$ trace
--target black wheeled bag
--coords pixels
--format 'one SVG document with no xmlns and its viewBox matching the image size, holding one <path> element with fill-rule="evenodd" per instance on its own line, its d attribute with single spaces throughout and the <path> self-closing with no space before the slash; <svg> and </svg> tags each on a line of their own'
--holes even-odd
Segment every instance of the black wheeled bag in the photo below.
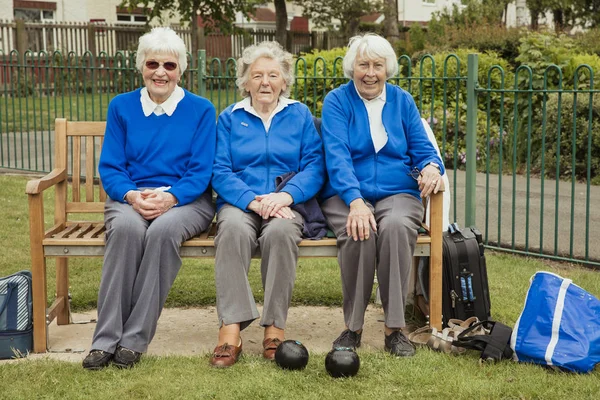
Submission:
<svg viewBox="0 0 600 400">
<path fill-rule="evenodd" d="M 449 319 L 456 319 L 465 320 L 474 316 L 482 321 L 491 319 L 491 308 L 486 263 L 481 233 L 475 228 L 469 228 L 459 229 L 455 223 L 450 225 L 448 231 L 443 233 L 443 258 L 442 303 L 443 323 L 446 327 Z"/>
<path fill-rule="evenodd" d="M 0 359 L 7 359 L 26 356 L 32 349 L 33 341 L 32 308 L 32 298 L 31 273 L 28 271 L 22 271 L 12 275 L 0 278 Z"/>
</svg>

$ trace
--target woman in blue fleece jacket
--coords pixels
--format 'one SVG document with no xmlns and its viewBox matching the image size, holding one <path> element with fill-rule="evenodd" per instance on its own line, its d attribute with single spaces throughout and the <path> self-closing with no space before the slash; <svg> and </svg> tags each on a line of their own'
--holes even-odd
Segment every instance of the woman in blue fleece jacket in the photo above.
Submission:
<svg viewBox="0 0 600 400">
<path fill-rule="evenodd" d="M 343 62 L 344 72 L 351 81 L 330 92 L 325 98 L 322 110 L 322 130 L 329 181 L 322 193 L 322 209 L 338 240 L 338 257 L 343 285 L 343 307 L 346 329 L 334 342 L 334 347 L 359 347 L 366 308 L 370 298 L 376 270 L 385 319 L 384 348 L 395 356 L 409 356 L 414 354 L 414 348 L 400 329 L 405 326 L 404 311 L 412 258 L 423 213 L 421 198 L 439 190 L 444 166 L 423 127 L 418 110 L 410 94 L 398 87 L 386 83 L 387 79 L 395 75 L 398 69 L 396 56 L 392 47 L 383 37 L 372 34 L 352 38 Z"/>
<path fill-rule="evenodd" d="M 140 38 L 136 64 L 143 77 L 144 88 L 116 96 L 109 104 L 105 136 L 99 163 L 99 174 L 108 197 L 105 208 L 106 246 L 98 302 L 98 318 L 90 352 L 83 362 L 84 368 L 94 370 L 113 364 L 124 368 L 134 366 L 146 350 L 155 333 L 157 322 L 168 293 L 181 265 L 179 250 L 181 243 L 206 229 L 214 216 L 210 185 L 216 142 L 216 111 L 210 102 L 179 87 L 178 83 L 187 66 L 186 47 L 182 39 L 170 28 L 155 28 Z"/>
<path fill-rule="evenodd" d="M 282 342 L 294 282 L 298 253 L 298 244 L 302 238 L 303 217 L 292 207 L 313 198 L 323 185 L 325 172 L 322 142 L 314 126 L 310 112 L 306 106 L 287 97 L 293 82 L 291 53 L 285 52 L 277 42 L 264 42 L 245 49 L 237 65 L 237 84 L 244 99 L 223 111 L 219 117 L 217 128 L 217 151 L 214 164 L 212 185 L 217 194 L 217 225 L 215 265 L 218 316 L 220 325 L 218 343 L 210 359 L 211 366 L 227 368 L 236 362 L 242 350 L 241 331 L 259 316 L 247 276 L 252 255 L 260 248 L 262 281 L 264 290 L 263 312 L 260 324 L 264 327 L 263 356 L 272 361 L 277 346 Z M 275 180 L 289 173 L 295 174 L 277 193 Z"/>
</svg>

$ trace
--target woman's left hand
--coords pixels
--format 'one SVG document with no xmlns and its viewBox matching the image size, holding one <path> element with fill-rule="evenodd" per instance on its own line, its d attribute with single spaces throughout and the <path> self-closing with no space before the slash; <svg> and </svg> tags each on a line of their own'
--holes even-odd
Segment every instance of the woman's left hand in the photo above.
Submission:
<svg viewBox="0 0 600 400">
<path fill-rule="evenodd" d="M 419 190 L 421 190 L 421 197 L 424 198 L 428 196 L 432 193 L 437 193 L 442 186 L 442 177 L 439 170 L 435 167 L 431 165 L 427 165 L 421 172 L 417 181 L 419 185 Z"/>
<path fill-rule="evenodd" d="M 151 217 L 146 219 L 154 219 L 161 215 L 165 213 L 177 204 L 177 200 L 174 195 L 168 192 L 147 189 L 141 192 L 142 199 L 151 204 L 154 208 L 155 213 Z"/>
<path fill-rule="evenodd" d="M 293 203 L 293 199 L 291 195 L 285 192 L 279 192 L 275 193 L 270 193 L 266 195 L 259 195 L 254 198 L 260 203 L 260 210 L 259 214 L 263 219 L 267 219 L 271 217 L 276 217 L 280 218 L 293 219 L 294 215 L 289 206 Z"/>
</svg>

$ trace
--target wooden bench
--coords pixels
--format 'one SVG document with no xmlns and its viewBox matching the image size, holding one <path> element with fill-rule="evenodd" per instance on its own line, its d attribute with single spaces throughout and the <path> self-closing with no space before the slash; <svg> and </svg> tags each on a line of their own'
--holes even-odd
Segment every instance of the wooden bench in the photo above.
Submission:
<svg viewBox="0 0 600 400">
<path fill-rule="evenodd" d="M 105 130 L 105 122 L 72 122 L 60 118 L 55 120 L 55 150 L 54 169 L 42 178 L 29 181 L 26 187 L 29 206 L 30 238 L 33 286 L 34 352 L 47 352 L 48 326 L 56 317 L 58 325 L 70 324 L 68 258 L 73 257 L 103 256 L 105 227 L 102 217 L 106 195 L 97 176 L 97 164 Z M 431 196 L 430 228 L 427 233 L 419 234 L 414 257 L 430 256 L 430 315 L 430 325 L 441 329 L 442 254 L 442 193 Z M 215 228 L 214 224 L 207 231 L 183 244 L 181 250 L 182 257 L 215 257 L 214 240 Z M 337 257 L 336 239 L 327 238 L 319 241 L 303 240 L 300 244 L 299 257 Z M 49 256 L 56 258 L 56 300 L 47 308 L 47 289 L 46 260 Z M 54 204 L 54 223 L 46 228 L 44 221 L 43 191 L 55 187 Z M 90 220 L 90 214 L 97 219 Z"/>
</svg>

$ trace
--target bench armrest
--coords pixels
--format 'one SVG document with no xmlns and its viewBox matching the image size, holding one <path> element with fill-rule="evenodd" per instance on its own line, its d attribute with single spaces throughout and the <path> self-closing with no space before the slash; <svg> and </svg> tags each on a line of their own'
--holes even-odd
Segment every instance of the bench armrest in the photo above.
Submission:
<svg viewBox="0 0 600 400">
<path fill-rule="evenodd" d="M 39 194 L 48 188 L 54 186 L 54 185 L 67 179 L 67 171 L 64 169 L 55 169 L 45 176 L 41 178 L 28 181 L 26 187 L 26 194 L 31 195 Z"/>
</svg>

